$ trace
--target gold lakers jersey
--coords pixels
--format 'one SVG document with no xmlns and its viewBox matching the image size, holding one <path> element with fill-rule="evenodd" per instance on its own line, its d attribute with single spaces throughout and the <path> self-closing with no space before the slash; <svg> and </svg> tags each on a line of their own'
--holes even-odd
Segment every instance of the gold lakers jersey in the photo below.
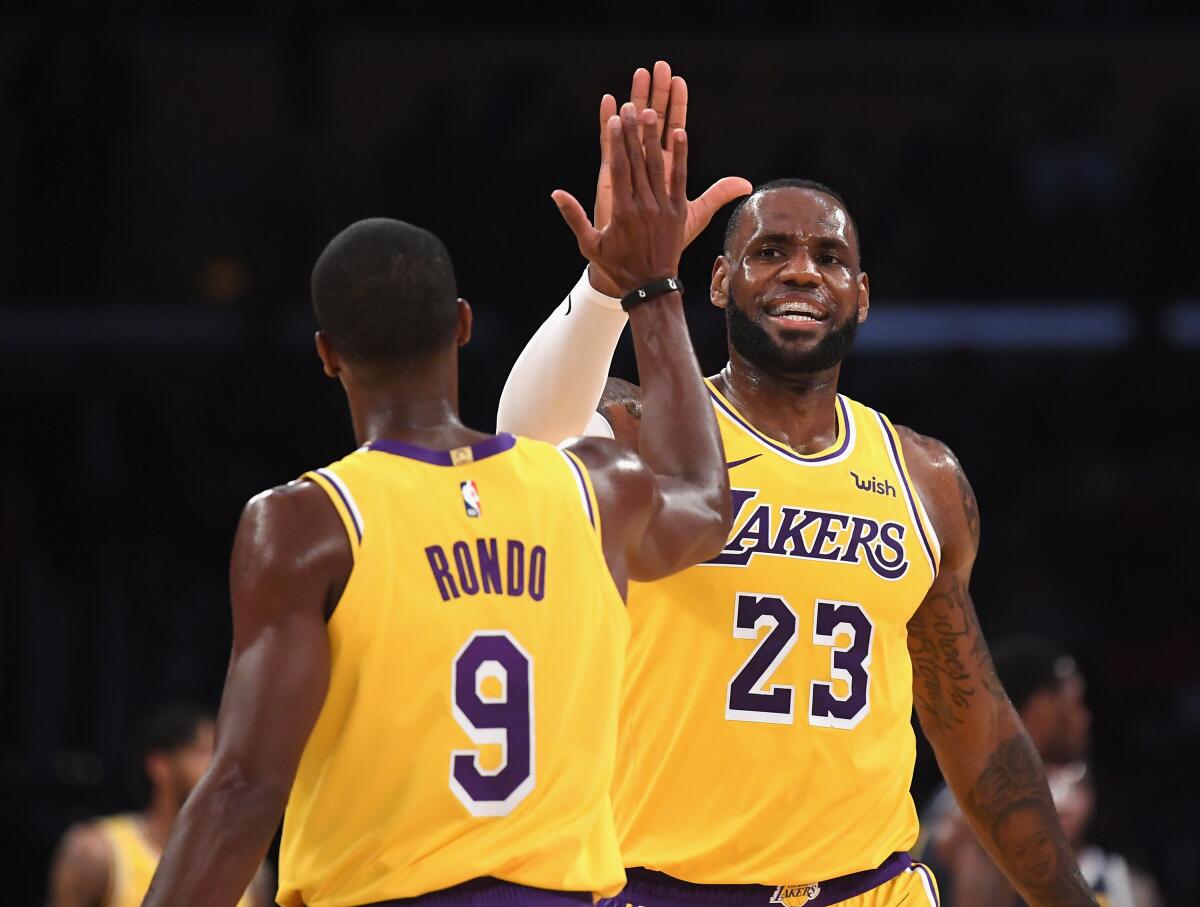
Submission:
<svg viewBox="0 0 1200 907">
<path fill-rule="evenodd" d="M 327 697 L 302 757 L 285 815 L 280 861 L 280 904 L 339 907 L 413 896 L 486 876 L 543 889 L 615 893 L 625 881 L 612 819 L 610 795 L 628 618 L 603 556 L 596 499 L 586 470 L 574 456 L 545 443 L 499 435 L 470 447 L 438 452 L 393 441 L 377 441 L 330 466 L 305 475 L 324 490 L 346 526 L 355 560 L 347 586 L 327 625 L 333 666 Z"/>
<path fill-rule="evenodd" d="M 140 907 L 148 890 L 161 855 L 160 851 L 146 839 L 139 817 L 129 814 L 122 814 L 99 819 L 99 826 L 109 842 L 112 852 L 112 860 L 108 895 L 104 902 L 104 907 Z M 249 898 L 245 896 L 238 902 L 238 907 L 252 907 Z"/>
<path fill-rule="evenodd" d="M 905 625 L 925 595 L 937 570 L 939 545 L 905 467 L 897 434 L 885 416 L 840 395 L 837 399 L 837 436 L 832 448 L 804 456 L 759 433 L 709 384 L 726 452 L 735 518 L 728 543 L 717 558 L 660 581 L 631 585 L 628 597 L 632 631 L 627 663 L 614 804 L 625 866 L 645 866 L 694 883 L 807 884 L 874 867 L 894 851 L 909 849 L 916 839 L 917 819 L 909 791 L 916 749 L 911 725 L 912 679 Z"/>
</svg>

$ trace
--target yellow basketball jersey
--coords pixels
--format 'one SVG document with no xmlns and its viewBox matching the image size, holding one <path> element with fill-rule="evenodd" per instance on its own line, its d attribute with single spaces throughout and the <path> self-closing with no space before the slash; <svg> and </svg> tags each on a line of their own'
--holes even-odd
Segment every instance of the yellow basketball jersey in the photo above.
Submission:
<svg viewBox="0 0 1200 907">
<path fill-rule="evenodd" d="M 917 819 L 909 790 L 916 751 L 911 725 L 912 679 L 905 625 L 930 587 L 938 565 L 939 545 L 905 467 L 896 433 L 884 415 L 839 395 L 837 441 L 821 454 L 801 455 L 758 432 L 710 385 L 728 463 L 735 518 L 729 541 L 719 557 L 659 582 L 631 585 L 628 597 L 632 631 L 628 653 L 614 804 L 625 866 L 645 866 L 697 884 L 809 884 L 877 866 L 893 851 L 908 849 L 916 839 Z"/>
<path fill-rule="evenodd" d="M 378 441 L 307 477 L 325 491 L 345 523 L 355 558 L 349 581 L 328 625 L 333 667 L 327 697 L 303 755 L 285 814 L 278 899 L 286 907 L 339 907 L 413 896 L 487 876 L 538 888 L 614 894 L 624 883 L 610 800 L 628 616 L 603 557 L 597 504 L 586 470 L 576 457 L 541 442 L 500 435 L 470 447 L 438 452 L 393 441 Z"/>
<path fill-rule="evenodd" d="M 140 819 L 133 814 L 123 814 L 103 818 L 98 822 L 112 849 L 112 860 L 108 895 L 104 903 L 105 907 L 140 907 L 148 890 L 162 853 L 146 839 Z M 249 898 L 245 896 L 238 902 L 238 907 L 252 907 Z"/>
</svg>

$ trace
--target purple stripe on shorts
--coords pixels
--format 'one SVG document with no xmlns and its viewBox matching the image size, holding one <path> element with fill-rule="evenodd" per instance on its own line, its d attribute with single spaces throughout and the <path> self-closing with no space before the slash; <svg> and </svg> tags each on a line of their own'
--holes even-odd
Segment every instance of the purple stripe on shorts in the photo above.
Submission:
<svg viewBox="0 0 1200 907">
<path fill-rule="evenodd" d="M 327 480 L 337 493 L 341 500 L 354 526 L 358 541 L 361 545 L 363 536 L 363 532 L 356 516 L 356 511 L 343 489 L 340 482 L 329 472 L 323 468 L 315 471 L 320 475 Z"/>
<path fill-rule="evenodd" d="M 927 553 L 931 567 L 936 574 L 938 562 L 926 534 L 921 516 L 921 509 L 910 486 L 906 476 L 900 452 L 897 447 L 894 435 L 883 416 L 877 412 L 876 414 L 891 451 L 898 475 L 913 515 L 917 531 Z"/>
<path fill-rule="evenodd" d="M 383 452 L 434 465 L 445 466 L 454 466 L 449 450 L 437 450 L 390 439 L 378 439 L 367 445 L 368 449 Z M 516 443 L 515 437 L 507 433 L 501 433 L 470 446 L 473 461 L 477 461 L 511 449 Z"/>
<path fill-rule="evenodd" d="M 928 885 L 929 891 L 932 895 L 934 907 L 940 907 L 940 897 L 937 885 L 933 878 L 930 870 L 925 865 L 918 863 L 913 863 L 913 869 L 923 875 Z"/>
<path fill-rule="evenodd" d="M 452 887 L 431 892 L 414 897 L 376 902 L 363 907 L 489 907 L 493 905 L 506 905 L 510 907 L 555 907 L 559 905 L 592 905 L 593 900 L 590 892 L 555 891 L 524 886 L 489 877 L 474 879 Z"/>
<path fill-rule="evenodd" d="M 789 887 L 799 892 L 806 886 L 722 885 L 705 885 L 686 882 L 662 873 L 642 868 L 627 869 L 628 885 L 617 897 L 601 900 L 598 907 L 622 907 L 629 902 L 644 907 L 687 907 L 691 905 L 711 905 L 715 907 L 766 907 L 777 902 L 776 895 L 787 896 Z M 818 883 L 816 896 L 804 903 L 804 907 L 829 907 L 858 896 L 891 880 L 913 865 L 909 853 L 897 852 L 888 857 L 880 866 Z"/>
<path fill-rule="evenodd" d="M 841 417 L 842 438 L 838 448 L 823 455 L 809 456 L 799 454 L 787 447 L 767 438 L 739 414 L 714 391 L 710 387 L 709 392 L 714 403 L 734 421 L 751 431 L 757 439 L 779 453 L 797 462 L 813 464 L 821 463 L 836 459 L 844 454 L 850 442 L 850 418 L 844 398 L 839 394 L 837 399 Z"/>
</svg>

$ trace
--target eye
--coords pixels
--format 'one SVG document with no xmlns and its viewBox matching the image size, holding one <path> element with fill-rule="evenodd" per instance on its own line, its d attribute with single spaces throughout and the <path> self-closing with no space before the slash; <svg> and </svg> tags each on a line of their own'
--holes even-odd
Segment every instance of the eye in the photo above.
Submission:
<svg viewBox="0 0 1200 907">
<path fill-rule="evenodd" d="M 782 251 L 775 247 L 767 246 L 759 250 L 758 257 L 766 259 L 773 259 L 777 258 L 783 254 Z"/>
<path fill-rule="evenodd" d="M 824 253 L 818 257 L 818 262 L 823 265 L 834 266 L 841 265 L 844 263 L 837 256 L 831 253 Z"/>
</svg>

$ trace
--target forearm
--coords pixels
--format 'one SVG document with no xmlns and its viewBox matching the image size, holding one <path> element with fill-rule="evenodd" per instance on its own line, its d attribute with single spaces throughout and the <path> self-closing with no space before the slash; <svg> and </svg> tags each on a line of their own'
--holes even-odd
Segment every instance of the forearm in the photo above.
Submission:
<svg viewBox="0 0 1200 907">
<path fill-rule="evenodd" d="M 978 703 L 961 726 L 930 738 L 941 768 L 978 840 L 1028 903 L 1034 907 L 1094 907 L 1096 902 L 1082 877 L 1061 826 L 1045 778 L 1041 760 L 1012 706 L 1004 699 Z"/>
<path fill-rule="evenodd" d="M 250 885 L 263 860 L 279 822 L 286 802 L 287 791 L 248 777 L 235 766 L 214 764 L 186 803 L 177 820 L 143 907 L 210 907 L 226 907 L 237 902 Z"/>
<path fill-rule="evenodd" d="M 693 489 L 701 506 L 719 511 L 729 506 L 728 483 L 719 433 L 716 429 L 714 410 L 689 338 L 680 293 L 672 292 L 636 307 L 629 314 L 641 386 L 641 418 L 639 456 L 657 475 L 684 483 Z"/>
<path fill-rule="evenodd" d="M 586 270 L 582 278 L 531 339 L 516 361 L 501 393 L 497 416 L 497 429 L 555 443 L 584 433 L 601 397 L 615 350 L 628 319 L 617 301 L 592 288 Z"/>
</svg>

